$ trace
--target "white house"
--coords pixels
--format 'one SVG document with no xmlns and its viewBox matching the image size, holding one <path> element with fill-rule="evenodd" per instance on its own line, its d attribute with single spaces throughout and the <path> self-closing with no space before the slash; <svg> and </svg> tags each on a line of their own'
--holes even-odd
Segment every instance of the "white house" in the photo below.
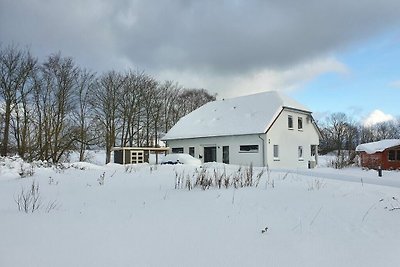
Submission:
<svg viewBox="0 0 400 267">
<path fill-rule="evenodd" d="M 301 168 L 314 167 L 317 162 L 317 153 L 320 133 L 309 110 L 298 102 L 276 91 L 269 91 L 230 99 L 226 99 L 210 102 L 180 119 L 162 139 L 171 149 L 173 153 L 187 153 L 206 162 L 218 162 L 241 165 L 268 166 L 272 168 Z"/>
</svg>

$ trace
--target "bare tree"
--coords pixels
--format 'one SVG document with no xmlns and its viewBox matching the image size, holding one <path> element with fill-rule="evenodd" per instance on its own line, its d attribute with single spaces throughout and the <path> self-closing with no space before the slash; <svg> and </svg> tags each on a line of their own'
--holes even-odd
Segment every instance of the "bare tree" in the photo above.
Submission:
<svg viewBox="0 0 400 267">
<path fill-rule="evenodd" d="M 102 137 L 106 150 L 106 163 L 109 163 L 111 159 L 111 150 L 114 145 L 115 147 L 119 119 L 117 111 L 118 111 L 122 94 L 122 90 L 125 80 L 124 76 L 114 71 L 103 74 L 99 79 L 97 84 L 92 89 L 93 100 L 91 98 L 91 105 L 95 114 L 96 123 L 100 124 Z"/>
<path fill-rule="evenodd" d="M 3 49 L 0 46 L 0 98 L 2 98 L 4 102 L 4 125 L 1 148 L 0 154 L 4 156 L 8 154 L 9 150 L 9 143 L 10 133 L 12 114 L 23 100 L 24 105 L 20 108 L 27 108 L 26 104 L 27 82 L 33 71 L 36 65 L 37 60 L 31 56 L 29 50 L 19 49 L 16 45 L 11 45 Z M 20 143 L 25 141 L 27 128 L 22 129 L 22 137 L 20 132 L 17 133 L 19 148 L 24 147 L 25 144 Z M 20 130 L 19 126 L 24 125 L 21 127 L 27 127 L 27 111 L 25 109 L 22 121 L 18 117 L 18 130 Z"/>
<path fill-rule="evenodd" d="M 387 122 L 382 122 L 377 124 L 373 126 L 373 130 L 375 133 L 376 140 L 389 139 L 393 139 L 398 137 L 399 135 L 398 129 L 397 129 L 395 121 L 385 121 Z"/>
<path fill-rule="evenodd" d="M 177 122 L 173 120 L 174 116 L 173 116 L 175 108 L 175 105 L 177 101 L 179 95 L 182 88 L 178 83 L 174 83 L 173 81 L 165 81 L 164 83 L 160 85 L 161 97 L 163 102 L 162 105 L 162 109 L 163 115 L 162 119 L 163 127 L 163 132 L 165 133 Z"/>
<path fill-rule="evenodd" d="M 211 101 L 217 100 L 216 99 L 216 95 L 211 95 L 204 89 L 185 89 L 185 90 L 181 92 L 180 98 L 183 100 L 181 105 L 184 113 L 185 113 L 185 115 L 198 108 Z"/>
<path fill-rule="evenodd" d="M 147 75 L 143 81 L 142 93 L 143 95 L 144 125 L 145 137 L 145 146 L 152 146 L 153 142 L 151 139 L 154 128 L 154 120 L 153 114 L 158 113 L 160 109 L 160 104 L 158 92 L 157 81 L 153 78 Z"/>
<path fill-rule="evenodd" d="M 133 146 L 137 139 L 135 136 L 138 136 L 141 129 L 141 123 L 142 90 L 142 85 L 145 75 L 143 72 L 135 71 L 136 72 L 130 71 L 126 74 L 126 80 L 123 87 L 123 94 L 124 96 L 121 100 L 121 104 L 119 107 L 119 113 L 121 117 L 121 135 L 120 142 L 121 146 L 127 146 L 125 145 Z"/>
<path fill-rule="evenodd" d="M 57 163 L 65 153 L 72 148 L 73 143 L 76 139 L 74 128 L 71 121 L 71 115 L 75 104 L 72 97 L 77 87 L 76 83 L 79 72 L 79 70 L 71 58 L 63 58 L 59 53 L 54 55 L 49 56 L 46 62 L 42 65 L 40 81 L 37 81 L 35 88 L 35 99 L 39 121 L 41 124 L 40 131 L 37 137 L 41 139 L 40 141 L 43 159 L 50 160 Z"/>
<path fill-rule="evenodd" d="M 366 143 L 376 141 L 376 136 L 375 138 L 374 132 L 371 126 L 360 125 L 359 129 L 360 135 L 360 143 Z"/>
<path fill-rule="evenodd" d="M 22 157 L 29 160 L 47 160 L 58 163 L 72 149 L 79 150 L 80 160 L 84 160 L 86 148 L 90 145 L 104 145 L 106 149 L 106 163 L 110 162 L 112 148 L 117 142 L 122 146 L 157 146 L 162 132 L 166 132 L 183 116 L 215 98 L 204 89 L 185 89 L 173 81 L 168 81 L 161 84 L 151 76 L 139 71 L 130 71 L 124 74 L 113 71 L 108 72 L 98 77 L 93 73 L 77 66 L 71 58 L 62 57 L 60 53 L 51 55 L 41 64 L 26 50 L 11 45 L 5 48 L 0 47 L 0 101 L 3 105 L 0 109 L 0 155 L 8 155 L 13 148 Z"/>
<path fill-rule="evenodd" d="M 87 70 L 80 70 L 77 79 L 77 90 L 75 90 L 74 95 L 76 106 L 73 111 L 73 118 L 75 126 L 76 132 L 76 141 L 78 142 L 79 156 L 79 161 L 84 161 L 85 153 L 87 146 L 95 144 L 96 139 L 93 131 L 95 128 L 92 122 L 92 115 L 90 103 L 89 98 L 95 84 L 95 74 Z"/>
<path fill-rule="evenodd" d="M 342 168 L 353 163 L 356 155 L 355 153 L 355 149 L 358 144 L 360 139 L 360 135 L 359 128 L 358 124 L 351 120 L 346 114 L 342 113 L 334 113 L 327 118 L 325 124 L 320 124 L 321 128 L 321 132 L 323 137 L 320 143 L 320 148 L 322 153 L 326 153 L 336 151 L 336 157 L 331 163 L 332 166 L 336 168 Z"/>
<path fill-rule="evenodd" d="M 344 113 L 335 113 L 328 117 L 327 122 L 328 126 L 327 133 L 328 135 L 324 138 L 329 138 L 333 141 L 334 147 L 337 153 L 337 156 L 340 156 L 344 148 L 344 144 L 345 140 L 348 121 L 347 115 Z"/>
</svg>

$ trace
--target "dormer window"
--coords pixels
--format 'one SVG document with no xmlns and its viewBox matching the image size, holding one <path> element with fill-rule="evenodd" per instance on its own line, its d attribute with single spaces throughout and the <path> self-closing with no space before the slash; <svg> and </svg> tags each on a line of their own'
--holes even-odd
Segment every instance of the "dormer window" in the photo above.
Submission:
<svg viewBox="0 0 400 267">
<path fill-rule="evenodd" d="M 293 116 L 289 115 L 288 116 L 288 129 L 293 129 Z"/>
</svg>

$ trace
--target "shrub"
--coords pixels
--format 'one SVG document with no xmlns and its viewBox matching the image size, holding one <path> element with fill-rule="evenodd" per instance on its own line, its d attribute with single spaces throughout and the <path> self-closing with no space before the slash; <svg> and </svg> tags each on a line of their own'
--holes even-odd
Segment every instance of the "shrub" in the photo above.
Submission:
<svg viewBox="0 0 400 267">
<path fill-rule="evenodd" d="M 21 211 L 27 213 L 32 213 L 42 208 L 42 198 L 41 196 L 39 184 L 34 181 L 31 184 L 28 189 L 26 189 L 22 187 L 20 192 L 14 199 L 17 205 L 19 211 Z M 49 201 L 45 208 L 45 210 L 47 213 L 54 209 L 58 208 L 59 205 L 56 200 L 52 201 Z"/>
<path fill-rule="evenodd" d="M 28 176 L 33 176 L 35 172 L 34 167 L 34 166 L 30 164 L 25 164 L 23 161 L 22 163 L 21 161 L 20 166 L 19 174 L 21 178 L 30 177 Z"/>
<path fill-rule="evenodd" d="M 17 197 L 18 198 L 14 198 L 16 203 L 18 207 L 18 210 L 27 213 L 32 213 L 40 208 L 42 203 L 39 188 L 39 184 L 34 182 L 33 180 L 32 184 L 28 190 L 21 188 L 21 191 Z"/>
<path fill-rule="evenodd" d="M 326 183 L 322 180 L 318 179 L 314 179 L 308 182 L 308 191 L 316 190 L 320 190 L 321 188 L 325 187 Z"/>
<path fill-rule="evenodd" d="M 236 188 L 258 186 L 260 181 L 262 177 L 266 172 L 269 174 L 268 169 L 263 168 L 257 175 L 254 175 L 254 169 L 252 164 L 245 168 L 241 167 L 235 172 L 231 174 L 227 174 L 225 167 L 222 173 L 220 173 L 220 170 L 215 168 L 210 170 L 204 167 L 198 172 L 197 168 L 191 177 L 188 173 L 186 176 L 184 171 L 180 172 L 175 170 L 175 189 L 180 189 L 184 187 L 190 190 L 194 188 L 198 187 L 204 190 L 214 187 L 221 189 L 222 187 L 226 188 L 232 187 Z"/>
</svg>

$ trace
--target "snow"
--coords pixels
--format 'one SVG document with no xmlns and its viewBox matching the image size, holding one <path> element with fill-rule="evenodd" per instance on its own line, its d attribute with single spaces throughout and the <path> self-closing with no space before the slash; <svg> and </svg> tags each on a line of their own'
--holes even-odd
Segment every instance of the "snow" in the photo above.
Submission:
<svg viewBox="0 0 400 267">
<path fill-rule="evenodd" d="M 184 188 L 175 189 L 176 174 L 180 174 L 191 179 L 204 169 L 210 175 L 225 173 L 229 176 L 246 167 L 213 163 L 206 164 L 201 168 L 191 165 L 124 165 L 113 164 L 101 165 L 82 163 L 65 164 L 57 168 L 35 163 L 33 176 L 19 178 L 20 165 L 27 170 L 33 165 L 21 162 L 19 158 L 9 159 L 2 158 L 0 164 L 0 266 L 116 266 L 331 266 L 397 266 L 400 261 L 400 209 L 400 181 L 400 173 L 385 171 L 380 179 L 375 172 L 352 168 L 338 171 L 330 168 L 319 168 L 303 173 L 298 170 L 273 170 L 264 173 L 257 187 L 219 189 L 214 187 L 207 190 L 196 188 L 190 191 Z M 29 188 L 34 180 L 39 185 L 43 206 L 56 201 L 57 207 L 47 212 L 45 208 L 29 214 L 18 211 L 15 199 L 23 188 Z M 254 168 L 254 177 L 260 172 L 262 168 Z M 393 185 L 387 186 L 384 181 L 392 181 Z M 98 182 L 104 176 L 104 185 Z M 267 232 L 261 233 L 267 227 Z"/>
<path fill-rule="evenodd" d="M 162 139 L 167 140 L 187 138 L 233 135 L 254 134 L 265 133 L 274 120 L 279 114 L 283 107 L 292 108 L 309 112 L 307 108 L 285 95 L 274 91 L 267 92 L 210 102 L 197 109 L 179 120 Z"/>
<path fill-rule="evenodd" d="M 387 140 L 382 140 L 380 141 L 362 144 L 361 144 L 356 147 L 356 151 L 361 152 L 361 151 L 365 152 L 369 154 L 373 154 L 377 152 L 381 152 L 389 148 L 393 147 L 400 146 L 400 139 L 385 139 Z"/>
<path fill-rule="evenodd" d="M 198 159 L 191 156 L 191 155 L 183 153 L 178 153 L 176 154 L 168 154 L 162 159 L 161 164 L 177 164 L 177 163 L 194 165 L 196 166 L 200 166 L 201 164 L 201 160 Z"/>
</svg>

